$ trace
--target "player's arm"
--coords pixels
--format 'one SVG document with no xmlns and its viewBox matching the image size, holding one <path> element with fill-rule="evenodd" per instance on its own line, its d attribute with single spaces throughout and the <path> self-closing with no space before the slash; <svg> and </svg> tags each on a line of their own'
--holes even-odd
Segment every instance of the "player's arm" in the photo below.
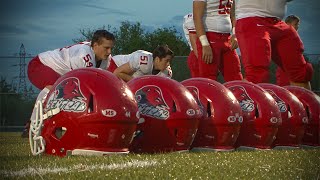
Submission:
<svg viewBox="0 0 320 180">
<path fill-rule="evenodd" d="M 237 39 L 235 35 L 235 27 L 236 23 L 235 10 L 235 1 L 233 1 L 233 3 L 231 7 L 230 16 L 232 27 L 232 31 L 231 33 L 232 35 L 229 42 L 231 47 L 231 49 L 235 49 L 238 48 L 238 43 Z"/>
<path fill-rule="evenodd" d="M 235 5 L 236 7 L 235 3 L 237 2 L 233 1 L 230 12 L 230 16 L 232 27 L 233 28 L 234 28 L 236 23 L 235 10 Z"/>
<path fill-rule="evenodd" d="M 133 78 L 132 75 L 134 72 L 130 66 L 129 63 L 126 63 L 122 65 L 115 69 L 115 71 L 113 72 L 116 76 L 120 78 L 126 82 L 130 81 Z"/>
<path fill-rule="evenodd" d="M 199 0 L 194 0 L 193 3 L 193 17 L 196 31 L 197 35 L 198 36 L 202 46 L 202 60 L 206 62 L 207 64 L 212 63 L 213 59 L 212 50 L 210 46 L 210 44 L 207 38 L 206 33 L 204 28 L 204 24 L 203 19 L 204 12 L 206 8 L 207 3 L 203 1 Z"/>
<path fill-rule="evenodd" d="M 194 52 L 196 56 L 197 57 L 198 57 L 197 46 L 196 47 L 197 34 L 193 33 L 189 33 L 189 35 L 190 43 Z"/>
<path fill-rule="evenodd" d="M 184 35 L 185 35 L 188 42 L 188 45 L 191 46 L 191 47 L 197 57 L 197 51 L 196 42 L 197 36 L 194 31 L 194 33 L 191 33 L 186 25 L 187 22 L 186 21 L 190 20 L 189 17 L 190 16 L 186 17 L 185 18 L 183 23 L 183 27 Z M 194 24 L 193 21 L 192 19 L 192 23 Z M 192 18 L 193 20 L 193 15 Z M 194 25 L 193 26 L 194 29 Z"/>
</svg>

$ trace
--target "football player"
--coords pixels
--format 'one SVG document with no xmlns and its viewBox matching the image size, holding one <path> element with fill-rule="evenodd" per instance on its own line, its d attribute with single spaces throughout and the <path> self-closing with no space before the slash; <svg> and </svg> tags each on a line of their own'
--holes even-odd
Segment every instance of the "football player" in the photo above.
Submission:
<svg viewBox="0 0 320 180">
<path fill-rule="evenodd" d="M 242 77 L 239 58 L 235 50 L 238 46 L 235 35 L 231 35 L 233 24 L 235 18 L 234 14 L 233 1 L 231 0 L 226 1 L 218 0 L 193 0 L 193 17 L 197 36 L 198 36 L 197 44 L 199 71 L 200 77 L 211 78 L 209 79 L 217 80 L 218 72 L 221 72 L 225 81 L 242 80 Z"/>
<path fill-rule="evenodd" d="M 199 69 L 197 57 L 197 49 L 196 44 L 197 36 L 195 30 L 193 18 L 193 14 L 191 13 L 188 14 L 184 16 L 183 26 L 184 34 L 186 38 L 190 48 L 190 52 L 187 61 L 188 67 L 190 71 L 191 75 L 191 77 L 199 77 Z"/>
<path fill-rule="evenodd" d="M 290 81 L 288 77 L 284 71 L 279 67 L 277 67 L 276 72 L 276 81 L 277 85 L 282 86 L 290 85 Z M 300 24 L 300 18 L 294 15 L 289 15 L 285 20 L 286 24 L 292 26 L 297 32 Z"/>
<path fill-rule="evenodd" d="M 45 98 L 56 81 L 60 77 L 68 72 L 78 68 L 95 67 L 99 67 L 102 60 L 108 60 L 109 56 L 114 45 L 115 38 L 113 34 L 105 30 L 97 30 L 93 35 L 91 42 L 82 42 L 74 45 L 68 46 L 58 49 L 41 53 L 31 60 L 28 65 L 28 77 L 31 83 L 39 89 L 41 90 L 36 100 L 36 102 Z M 32 114 L 31 119 L 35 119 L 35 114 L 34 109 Z"/>
<path fill-rule="evenodd" d="M 174 54 L 166 44 L 162 46 L 158 46 L 152 53 L 147 51 L 142 50 L 138 50 L 130 54 L 126 55 L 118 55 L 111 58 L 110 63 L 107 70 L 114 73 L 118 77 L 127 82 L 136 77 L 139 77 L 145 75 L 158 75 L 167 77 L 172 78 L 172 71 L 170 67 L 170 61 L 174 58 Z"/>
<path fill-rule="evenodd" d="M 68 46 L 58 49 L 41 53 L 33 59 L 32 59 L 28 65 L 28 77 L 31 83 L 39 89 L 50 88 L 56 81 L 59 77 L 72 70 L 80 68 L 91 67 L 99 67 L 102 60 L 106 60 L 109 56 L 111 54 L 111 50 L 114 44 L 115 39 L 114 35 L 109 32 L 105 30 L 97 30 L 94 34 L 91 42 L 82 42 L 74 45 Z"/>
<path fill-rule="evenodd" d="M 262 0 L 258 1 L 254 0 L 238 0 L 236 3 L 236 13 L 237 17 L 236 28 L 236 36 L 238 40 L 245 72 L 247 80 L 254 83 L 261 83 L 269 81 L 269 67 L 271 59 L 280 67 L 285 71 L 289 78 L 291 85 L 295 85 L 311 89 L 310 82 L 313 72 L 312 64 L 306 62 L 303 56 L 303 44 L 296 30 L 281 20 L 285 14 L 286 6 L 288 0 Z"/>
</svg>

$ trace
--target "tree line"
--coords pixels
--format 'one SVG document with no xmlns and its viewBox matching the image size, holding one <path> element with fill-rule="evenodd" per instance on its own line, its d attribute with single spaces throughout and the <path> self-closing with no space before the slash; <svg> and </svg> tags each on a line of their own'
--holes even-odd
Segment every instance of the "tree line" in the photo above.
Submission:
<svg viewBox="0 0 320 180">
<path fill-rule="evenodd" d="M 133 23 L 127 22 L 129 21 L 121 22 L 120 28 L 113 28 L 110 26 L 105 27 L 104 25 L 101 29 L 105 29 L 114 34 L 116 40 L 115 45 L 112 51 L 112 55 L 125 54 L 129 54 L 137 50 L 145 50 L 151 52 L 159 45 L 167 44 L 172 51 L 173 51 L 176 56 L 186 56 L 189 54 L 190 50 L 184 36 L 180 33 L 179 33 L 175 27 L 170 27 L 158 28 L 151 32 L 146 31 L 139 22 Z M 96 29 L 80 29 L 81 38 L 72 39 L 76 43 L 91 39 Z"/>
</svg>

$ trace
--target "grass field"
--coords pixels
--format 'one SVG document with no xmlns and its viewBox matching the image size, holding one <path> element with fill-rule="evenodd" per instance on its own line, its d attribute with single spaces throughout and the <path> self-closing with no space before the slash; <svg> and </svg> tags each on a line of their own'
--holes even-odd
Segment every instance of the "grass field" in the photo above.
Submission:
<svg viewBox="0 0 320 180">
<path fill-rule="evenodd" d="M 8 133 L 0 132 L 0 140 L 1 146 L 0 150 L 1 156 L 0 160 L 1 164 L 0 171 L 0 179 L 105 179 L 207 179 L 305 179 L 309 180 L 314 179 L 320 179 L 320 149 L 273 150 L 257 151 L 236 151 L 232 152 L 174 153 L 147 155 L 149 154 L 139 155 L 130 154 L 126 155 L 118 155 L 99 157 L 88 157 L 75 156 L 62 158 L 49 156 L 39 156 L 35 157 L 30 154 L 28 139 L 21 139 L 19 133 Z"/>
</svg>

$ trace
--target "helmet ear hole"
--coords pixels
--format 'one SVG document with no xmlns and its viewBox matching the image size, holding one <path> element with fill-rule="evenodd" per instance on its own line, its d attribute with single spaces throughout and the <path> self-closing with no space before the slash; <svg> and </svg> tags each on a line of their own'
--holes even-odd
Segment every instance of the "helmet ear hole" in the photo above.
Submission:
<svg viewBox="0 0 320 180">
<path fill-rule="evenodd" d="M 176 138 L 178 135 L 178 129 L 174 129 L 174 134 Z"/>
<path fill-rule="evenodd" d="M 63 127 L 59 127 L 55 129 L 55 134 L 56 138 L 60 140 L 64 135 L 66 133 L 67 129 L 68 128 Z"/>
<path fill-rule="evenodd" d="M 255 108 L 255 118 L 259 118 L 259 113 L 258 108 Z"/>
<path fill-rule="evenodd" d="M 211 113 L 212 115 L 211 110 L 211 104 L 208 100 L 207 102 L 207 117 L 211 117 Z"/>
<path fill-rule="evenodd" d="M 94 105 L 93 100 L 93 96 L 91 93 L 90 96 L 88 107 L 88 113 L 90 113 L 94 111 Z"/>
<path fill-rule="evenodd" d="M 310 113 L 309 106 L 305 106 L 305 108 L 308 119 L 310 119 Z"/>
<path fill-rule="evenodd" d="M 291 118 L 292 117 L 292 113 L 289 105 L 287 106 L 288 110 L 287 109 L 288 113 L 288 118 Z"/>
<path fill-rule="evenodd" d="M 172 112 L 176 112 L 177 111 L 176 108 L 176 104 L 173 100 Z"/>
</svg>

